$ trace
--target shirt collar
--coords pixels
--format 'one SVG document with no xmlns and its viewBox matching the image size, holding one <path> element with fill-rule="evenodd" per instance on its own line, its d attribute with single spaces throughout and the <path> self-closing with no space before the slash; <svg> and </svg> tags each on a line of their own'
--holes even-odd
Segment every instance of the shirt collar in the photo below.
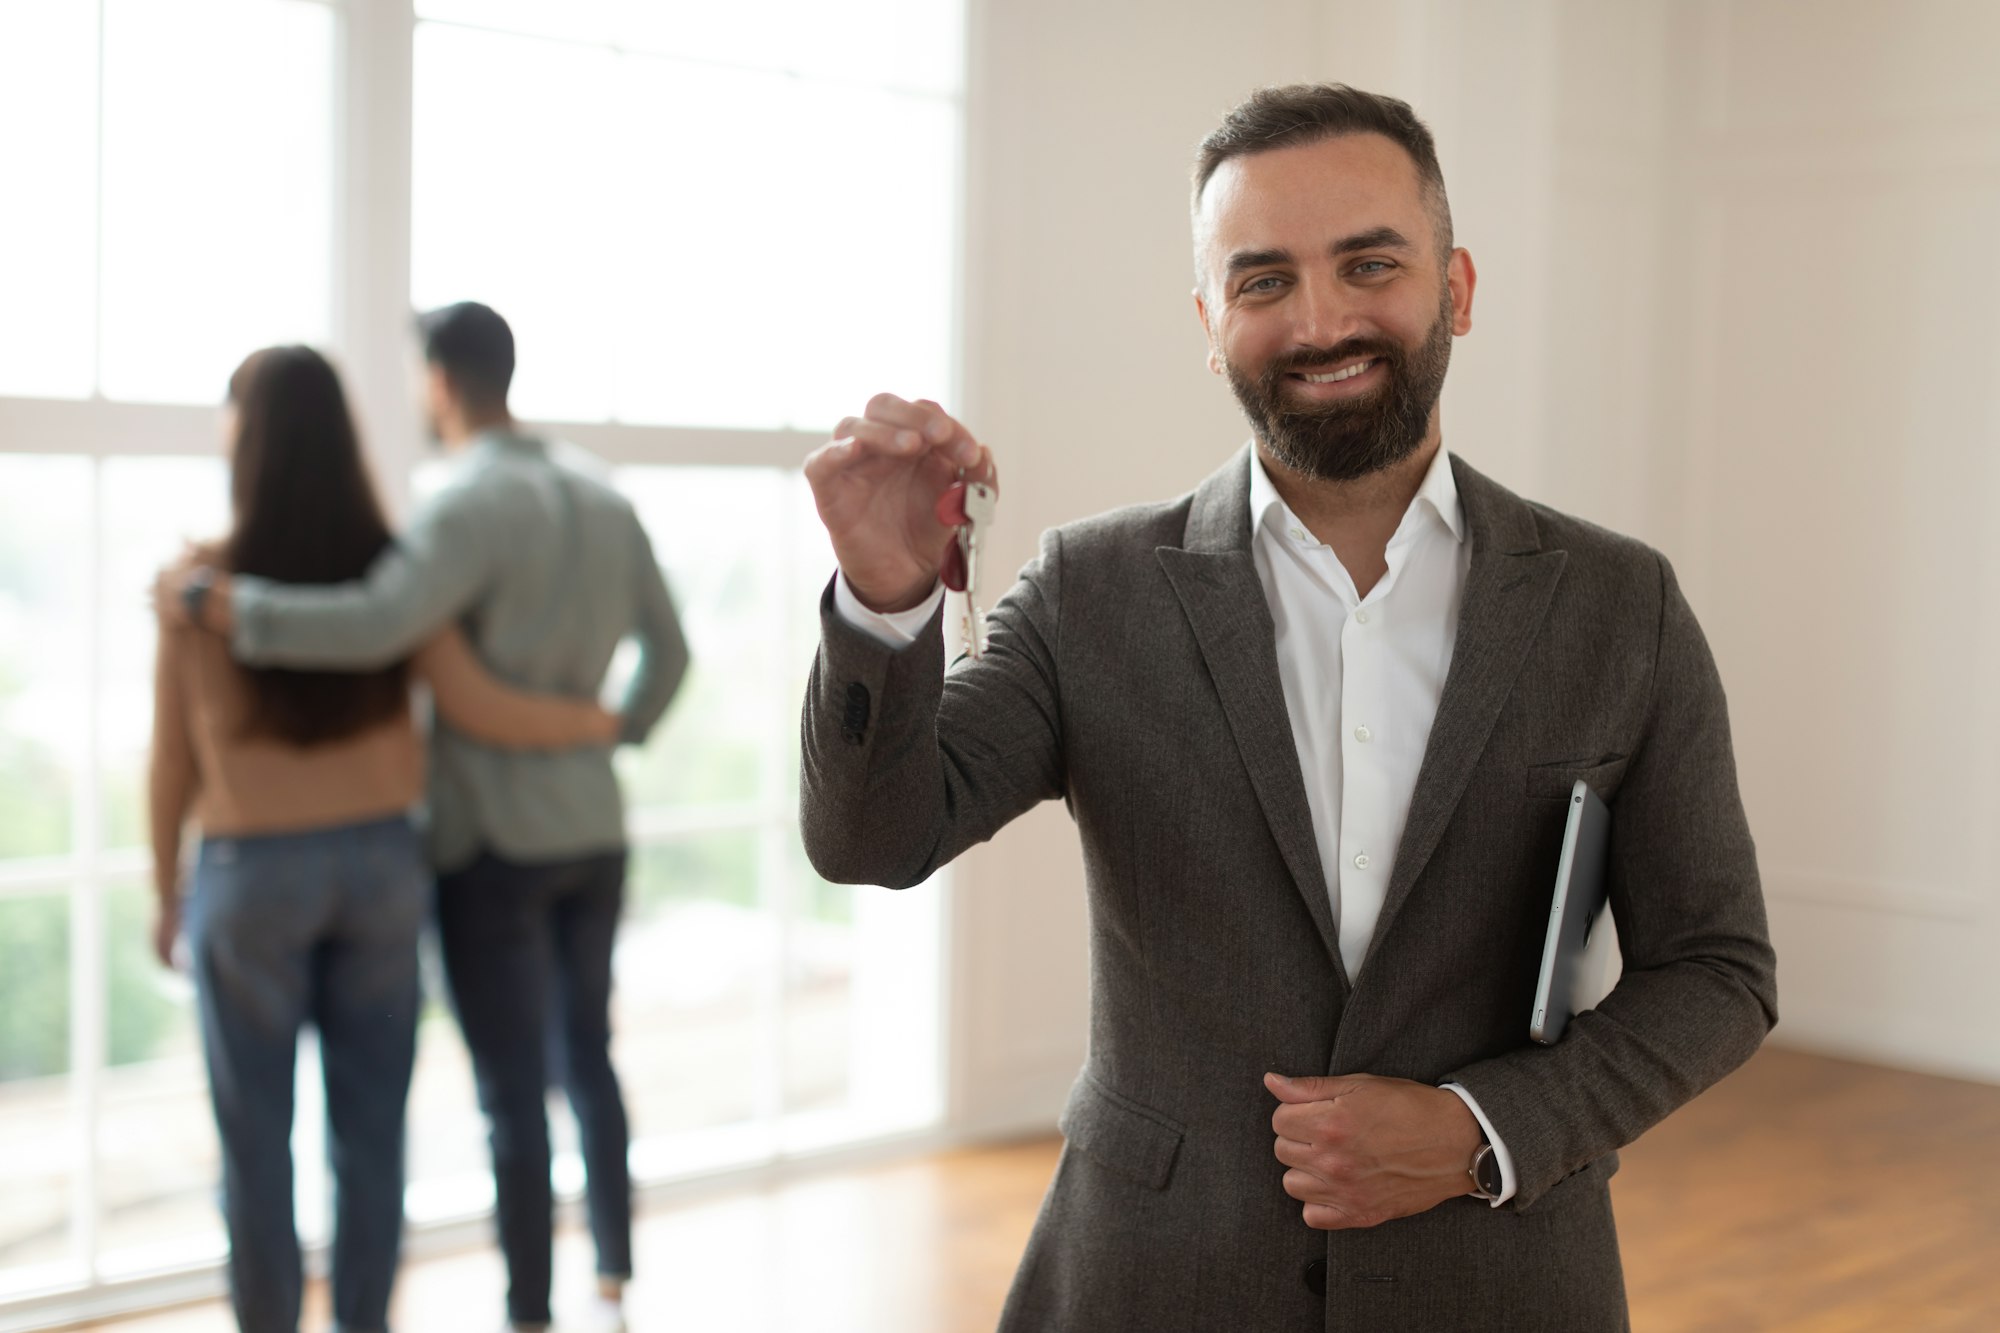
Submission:
<svg viewBox="0 0 2000 1333">
<path fill-rule="evenodd" d="M 1416 496 L 1416 504 L 1426 505 L 1449 531 L 1456 542 L 1464 543 L 1466 531 L 1463 509 L 1447 449 L 1440 444 Z"/>
<path fill-rule="evenodd" d="M 503 426 L 485 429 L 476 434 L 470 444 L 468 452 L 489 455 L 497 453 L 516 452 L 540 453 L 545 451 L 545 446 L 540 439 L 520 433 L 517 429 Z"/>
<path fill-rule="evenodd" d="M 1392 545 L 1411 534 L 1411 516 L 1428 509 L 1444 526 L 1457 543 L 1465 541 L 1465 520 L 1448 450 L 1440 445 L 1392 541 Z M 1303 526 L 1278 494 L 1253 444 L 1249 492 L 1249 509 L 1253 533 L 1268 524 L 1275 524 L 1279 532 Z"/>
</svg>

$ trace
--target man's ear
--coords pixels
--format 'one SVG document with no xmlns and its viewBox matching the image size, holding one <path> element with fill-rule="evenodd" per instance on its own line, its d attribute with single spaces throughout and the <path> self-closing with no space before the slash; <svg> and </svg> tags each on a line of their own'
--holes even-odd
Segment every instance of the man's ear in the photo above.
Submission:
<svg viewBox="0 0 2000 1333">
<path fill-rule="evenodd" d="M 1211 372 L 1220 375 L 1223 371 L 1222 361 L 1205 299 L 1200 288 L 1196 287 L 1192 292 L 1198 319 L 1202 327 L 1207 345 L 1206 365 Z"/>
<path fill-rule="evenodd" d="M 432 413 L 441 415 L 452 408 L 456 400 L 456 395 L 448 374 L 440 364 L 428 361 L 425 366 L 425 396 Z"/>
<path fill-rule="evenodd" d="M 1472 306 L 1477 277 L 1475 268 L 1469 252 L 1463 248 L 1457 248 L 1452 253 L 1447 266 L 1447 280 L 1452 295 L 1453 313 L 1452 333 L 1461 336 L 1468 334 L 1472 326 Z"/>
</svg>

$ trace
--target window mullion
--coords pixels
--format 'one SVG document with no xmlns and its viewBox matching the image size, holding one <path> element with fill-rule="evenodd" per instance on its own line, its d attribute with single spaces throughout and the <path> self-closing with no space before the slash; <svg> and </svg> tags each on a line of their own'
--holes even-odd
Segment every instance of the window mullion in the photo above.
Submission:
<svg viewBox="0 0 2000 1333">
<path fill-rule="evenodd" d="M 346 377 L 391 511 L 406 520 L 412 497 L 411 476 L 426 454 L 408 376 L 410 351 L 413 70 L 415 17 L 412 0 L 354 0 L 341 14 L 336 206 L 341 240 L 335 260 L 337 340 Z"/>
<path fill-rule="evenodd" d="M 92 358 L 90 384 L 92 399 L 101 398 L 103 361 L 105 224 L 106 25 L 105 0 L 98 0 L 96 38 L 96 107 L 93 218 L 94 238 L 91 349 Z"/>
<path fill-rule="evenodd" d="M 760 879 L 777 925 L 773 1065 L 777 1082 L 776 1101 L 781 1128 L 777 1142 L 782 1155 L 787 1140 L 781 1126 L 790 1106 L 789 1088 L 793 1086 L 792 1011 L 791 978 L 798 935 L 796 917 L 799 901 L 792 848 L 796 840 L 795 799 L 786 799 L 797 757 L 797 730 L 787 709 L 768 709 L 763 739 L 763 802 L 777 817 L 764 824 Z M 794 523 L 779 521 L 772 536 L 778 568 L 771 584 L 780 594 L 768 611 L 773 621 L 768 641 L 783 644 L 793 611 L 786 596 L 797 561 L 798 530 Z M 767 682 L 770 697 L 779 698 L 787 694 L 784 665 L 793 659 L 773 653 L 766 658 L 772 679 Z"/>
<path fill-rule="evenodd" d="M 757 902 L 770 927 L 767 971 L 759 983 L 758 1033 L 762 1047 L 758 1071 L 759 1095 L 755 1114 L 769 1128 L 773 1153 L 782 1156 L 786 1146 L 785 1119 L 787 1110 L 789 1001 L 787 979 L 794 949 L 793 895 L 790 891 L 789 829 L 767 818 L 760 825 L 756 854 Z M 773 708 L 760 738 L 762 778 L 759 789 L 759 805 L 768 811 L 777 803 L 778 778 L 788 764 L 795 733 L 784 710 Z M 780 562 L 780 578 L 773 581 L 773 587 L 786 587 L 783 575 L 791 566 L 792 525 L 781 521 L 773 524 L 772 541 L 765 558 Z M 780 602 L 765 609 L 778 622 L 769 641 L 781 642 L 786 607 Z"/>
<path fill-rule="evenodd" d="M 93 1282 L 99 1273 L 98 1248 L 102 1209 L 97 1132 L 102 1093 L 107 997 L 103 923 L 101 778 L 103 653 L 103 463 L 95 460 L 90 468 L 90 529 L 84 581 L 88 602 L 85 624 L 86 703 L 72 805 L 72 846 L 78 873 L 71 890 L 69 1080 L 75 1174 L 72 1180 L 72 1248 L 75 1259 Z"/>
<path fill-rule="evenodd" d="M 642 465 L 774 467 L 787 469 L 801 467 L 807 454 L 827 441 L 827 434 L 789 429 L 762 430 L 719 427 L 645 425 L 627 423 L 541 421 L 528 423 L 528 428 L 545 438 L 566 441 L 588 451 L 614 466 Z"/>
</svg>

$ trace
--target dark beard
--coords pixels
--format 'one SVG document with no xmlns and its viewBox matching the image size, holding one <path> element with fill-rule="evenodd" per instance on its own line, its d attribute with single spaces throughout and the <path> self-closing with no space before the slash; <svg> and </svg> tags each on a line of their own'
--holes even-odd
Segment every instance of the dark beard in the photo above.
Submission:
<svg viewBox="0 0 2000 1333">
<path fill-rule="evenodd" d="M 1349 338 L 1330 348 L 1297 348 L 1273 360 L 1255 382 L 1230 363 L 1225 366 L 1229 381 L 1257 437 L 1277 462 L 1300 474 L 1335 482 L 1351 481 L 1387 469 L 1409 457 L 1423 442 L 1446 375 L 1451 349 L 1451 307 L 1448 287 L 1436 319 L 1414 352 L 1384 338 Z M 1303 406 L 1284 392 L 1287 373 L 1321 370 L 1353 357 L 1381 358 L 1388 381 L 1373 394 L 1351 400 Z"/>
</svg>

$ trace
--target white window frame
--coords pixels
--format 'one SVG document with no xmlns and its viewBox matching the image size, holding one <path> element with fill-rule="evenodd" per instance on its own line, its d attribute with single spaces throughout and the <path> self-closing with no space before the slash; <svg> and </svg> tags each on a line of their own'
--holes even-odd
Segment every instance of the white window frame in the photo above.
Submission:
<svg viewBox="0 0 2000 1333">
<path fill-rule="evenodd" d="M 0 1299 L 0 1331 L 43 1328 L 213 1295 L 225 1289 L 220 1262 L 107 1279 L 98 1270 L 101 1197 L 97 1131 L 106 1055 L 105 884 L 149 876 L 150 860 L 144 849 L 103 850 L 98 700 L 102 697 L 102 464 L 111 458 L 220 454 L 218 408 L 112 401 L 94 388 L 87 400 L 0 397 L 0 453 L 83 457 L 92 460 L 87 621 L 90 707 L 78 745 L 71 852 L 64 856 L 0 861 L 0 899 L 66 892 L 70 905 L 69 1087 L 75 1112 L 70 1254 L 83 1279 Z M 385 498 L 400 520 L 409 514 L 412 475 L 427 455 L 409 382 L 414 38 L 417 21 L 412 0 L 283 0 L 329 8 L 336 23 L 334 235 L 332 348 L 362 421 Z M 806 432 L 555 421 L 531 423 L 538 432 L 583 447 L 611 465 L 728 466 L 794 470 L 825 437 Z M 947 1122 L 930 1127 L 790 1153 L 771 1135 L 734 1165 L 693 1178 L 636 1180 L 643 1197 L 657 1199 L 726 1182 L 760 1185 L 805 1170 L 955 1144 Z M 634 849 L 692 833 L 755 827 L 760 831 L 759 868 L 782 861 L 797 813 L 785 793 L 764 792 L 755 802 L 686 811 L 634 811 L 631 830 Z M 957 93 L 941 97 L 958 111 L 959 168 L 954 186 L 949 371 L 953 386 L 962 383 L 967 91 L 962 79 Z M 942 894 L 935 945 L 938 959 L 938 1105 L 947 1114 L 955 1082 L 946 1060 L 957 1004 L 949 942 L 954 938 L 946 871 L 924 891 Z M 479 1242 L 488 1234 L 479 1215 L 414 1222 L 406 1257 Z M 776 1049 L 759 1079 L 759 1119 L 776 1114 L 782 1090 L 782 1052 Z M 766 738 L 768 771 L 784 772 L 797 741 L 789 718 Z M 99 137 L 102 141 L 104 0 L 98 5 Z M 764 983 L 764 1006 L 785 1004 L 781 978 Z M 788 931 L 786 903 L 766 901 Z M 308 1264 L 323 1268 L 324 1246 L 309 1249 Z M 102 190 L 97 202 L 101 278 Z"/>
</svg>

